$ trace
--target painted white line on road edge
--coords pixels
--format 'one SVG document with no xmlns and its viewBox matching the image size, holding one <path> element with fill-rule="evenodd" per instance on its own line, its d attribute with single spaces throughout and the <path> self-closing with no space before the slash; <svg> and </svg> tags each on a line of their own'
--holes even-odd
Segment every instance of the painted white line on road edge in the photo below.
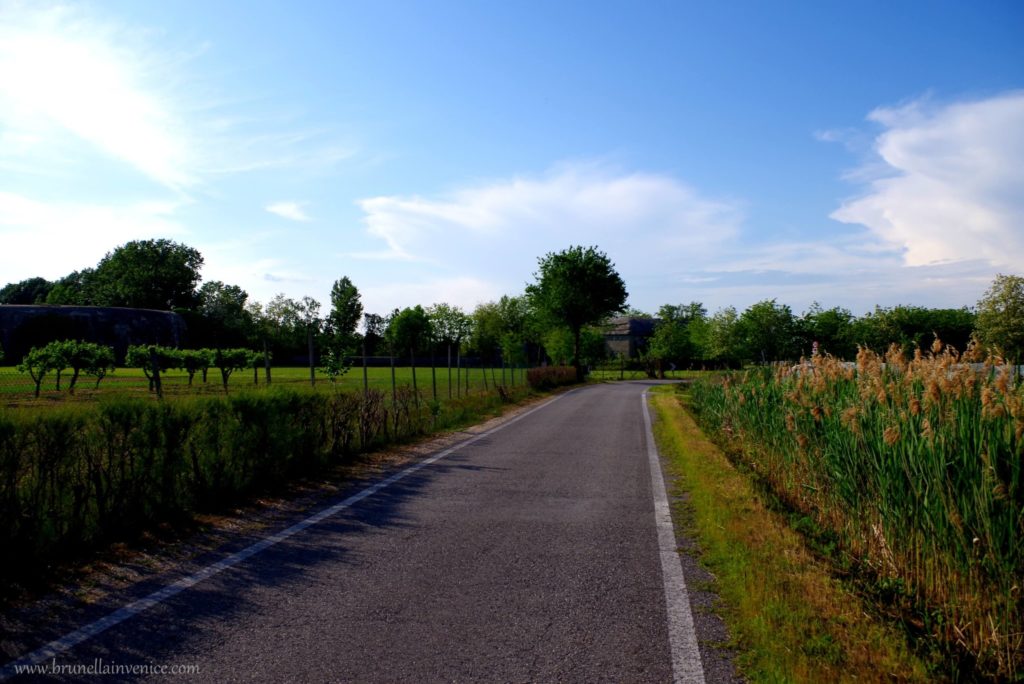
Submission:
<svg viewBox="0 0 1024 684">
<path fill-rule="evenodd" d="M 119 609 L 5 665 L 0 672 L 0 682 L 17 674 L 17 670 L 40 664 L 165 601 L 183 591 L 269 548 L 373 495 L 413 473 L 457 451 L 491 435 L 520 420 L 548 406 L 576 390 L 569 390 L 493 428 L 448 448 L 393 475 L 293 525 L 216 562 L 206 566 L 191 574 Z"/>
<path fill-rule="evenodd" d="M 641 397 L 654 504 L 667 613 L 669 639 L 673 668 L 673 683 L 703 684 L 705 680 L 691 609 L 689 597 L 680 559 L 658 452 L 654 437 L 648 402 L 647 390 Z"/>
</svg>

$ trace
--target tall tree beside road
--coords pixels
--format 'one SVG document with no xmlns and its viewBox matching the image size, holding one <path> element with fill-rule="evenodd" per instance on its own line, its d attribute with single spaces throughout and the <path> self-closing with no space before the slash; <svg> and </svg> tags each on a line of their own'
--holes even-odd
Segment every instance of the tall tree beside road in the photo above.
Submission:
<svg viewBox="0 0 1024 684">
<path fill-rule="evenodd" d="M 595 247 L 573 246 L 561 252 L 550 253 L 539 259 L 539 270 L 535 275 L 537 282 L 527 287 L 527 295 L 535 309 L 554 322 L 567 326 L 573 336 L 573 363 L 579 381 L 584 378 L 580 355 L 580 340 L 582 328 L 587 325 L 594 325 L 625 307 L 628 295 L 625 285 L 609 258 Z"/>
<path fill-rule="evenodd" d="M 334 282 L 330 295 L 331 301 L 331 310 L 327 317 L 327 323 L 329 331 L 339 345 L 350 353 L 356 342 L 356 331 L 363 314 L 363 307 L 359 291 L 349 278 L 346 276 Z"/>
</svg>

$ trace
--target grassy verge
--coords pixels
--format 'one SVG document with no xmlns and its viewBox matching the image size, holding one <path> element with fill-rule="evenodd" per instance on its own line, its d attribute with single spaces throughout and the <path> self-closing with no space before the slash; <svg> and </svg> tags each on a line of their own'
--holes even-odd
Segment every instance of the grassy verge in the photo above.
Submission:
<svg viewBox="0 0 1024 684">
<path fill-rule="evenodd" d="M 829 566 L 809 552 L 801 535 L 789 527 L 785 519 L 767 508 L 748 478 L 734 468 L 724 454 L 704 436 L 684 408 L 685 396 L 667 387 L 655 389 L 651 402 L 657 414 L 655 433 L 676 500 L 682 500 L 686 511 L 676 510 L 677 518 L 687 520 L 702 549 L 702 560 L 717 579 L 715 588 L 722 600 L 721 610 L 739 653 L 737 665 L 745 677 L 758 682 L 929 681 L 928 667 L 911 652 L 899 630 L 869 616 L 861 599 L 830 574 Z"/>
</svg>

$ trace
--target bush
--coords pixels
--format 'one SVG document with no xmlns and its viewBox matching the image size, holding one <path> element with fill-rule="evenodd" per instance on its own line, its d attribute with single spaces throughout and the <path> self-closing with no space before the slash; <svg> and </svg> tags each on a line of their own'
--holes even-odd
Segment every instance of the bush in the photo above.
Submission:
<svg viewBox="0 0 1024 684">
<path fill-rule="evenodd" d="M 570 366 L 547 366 L 545 367 L 532 368 L 527 371 L 527 380 L 531 388 L 538 390 L 548 390 L 557 387 L 575 384 L 577 381 L 576 372 L 574 368 Z"/>
<path fill-rule="evenodd" d="M 11 577 L 33 572 L 45 561 L 72 555 L 110 540 L 129 536 L 156 523 L 186 517 L 198 510 L 216 510 L 254 493 L 280 487 L 289 479 L 308 474 L 385 443 L 405 440 L 432 430 L 454 428 L 498 411 L 505 398 L 524 398 L 530 391 L 522 386 L 506 388 L 506 397 L 494 393 L 477 393 L 444 403 L 435 413 L 426 401 L 416 402 L 410 388 L 398 388 L 396 405 L 382 391 L 354 392 L 277 387 L 218 396 L 195 396 L 157 403 L 135 397 L 116 397 L 89 404 L 74 404 L 40 410 L 0 409 L 0 546 L 9 562 L 0 565 L 0 576 Z"/>
<path fill-rule="evenodd" d="M 33 347 L 18 366 L 18 370 L 29 374 L 35 385 L 35 396 L 39 397 L 41 384 L 47 373 L 51 370 L 57 371 L 57 389 L 60 390 L 60 381 L 62 372 L 70 367 L 73 374 L 67 390 L 72 394 L 81 373 L 95 376 L 97 389 L 105 375 L 114 368 L 114 353 L 112 348 L 98 344 L 73 340 L 52 341 L 42 348 Z"/>
</svg>

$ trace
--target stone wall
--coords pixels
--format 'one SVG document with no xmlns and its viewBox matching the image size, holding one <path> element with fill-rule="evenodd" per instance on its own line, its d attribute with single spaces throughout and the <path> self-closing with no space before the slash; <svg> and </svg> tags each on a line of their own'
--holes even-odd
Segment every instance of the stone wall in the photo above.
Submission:
<svg viewBox="0 0 1024 684">
<path fill-rule="evenodd" d="M 0 339 L 5 357 L 2 365 L 15 365 L 33 347 L 40 347 L 54 340 L 73 339 L 103 344 L 113 347 L 119 363 L 123 360 L 128 346 L 135 344 L 154 344 L 179 347 L 186 343 L 186 326 L 182 316 L 172 312 L 143 309 L 76 306 L 24 305 L 0 305 Z"/>
</svg>

